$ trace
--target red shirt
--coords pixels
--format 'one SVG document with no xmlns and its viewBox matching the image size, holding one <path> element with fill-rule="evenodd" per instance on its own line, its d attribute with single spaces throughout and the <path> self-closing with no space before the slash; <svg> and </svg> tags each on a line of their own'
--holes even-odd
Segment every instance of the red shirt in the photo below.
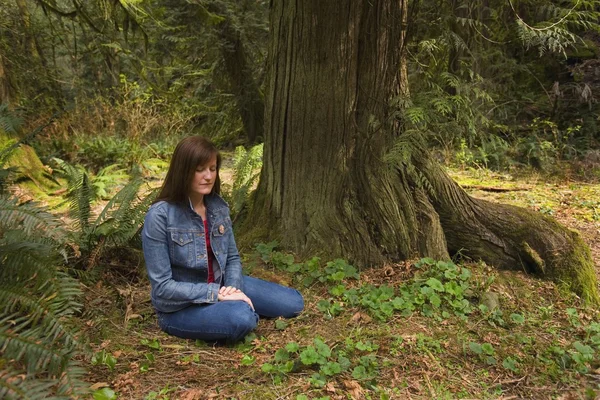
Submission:
<svg viewBox="0 0 600 400">
<path fill-rule="evenodd" d="M 205 235 L 207 254 L 208 272 L 207 283 L 213 283 L 214 281 L 214 275 L 213 271 L 212 264 L 214 257 L 214 256 L 210 243 L 210 233 L 208 230 L 208 222 L 207 220 L 203 220 Z"/>
</svg>

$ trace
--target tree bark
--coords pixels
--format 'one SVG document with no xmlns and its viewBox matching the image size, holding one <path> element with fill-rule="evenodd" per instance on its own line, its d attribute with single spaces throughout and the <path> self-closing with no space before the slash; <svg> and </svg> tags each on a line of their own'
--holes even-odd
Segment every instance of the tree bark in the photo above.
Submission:
<svg viewBox="0 0 600 400">
<path fill-rule="evenodd" d="M 0 104 L 7 103 L 11 103 L 13 96 L 13 90 L 11 82 L 10 77 L 4 56 L 0 53 Z"/>
<path fill-rule="evenodd" d="M 324 253 L 328 258 L 343 257 L 358 265 L 374 265 L 390 261 L 426 256 L 442 259 L 460 251 L 463 255 L 505 268 L 524 269 L 560 280 L 568 280 L 574 289 L 589 300 L 598 301 L 595 274 L 589 251 L 577 235 L 545 217 L 519 208 L 492 204 L 471 198 L 435 164 L 417 138 L 400 134 L 393 98 L 398 94 L 400 57 L 398 47 L 402 37 L 401 9 L 399 0 L 329 1 L 308 0 L 301 2 L 273 1 L 271 13 L 271 37 L 268 63 L 270 67 L 266 103 L 264 162 L 260 180 L 244 231 L 252 240 L 267 234 L 302 255 Z"/>
<path fill-rule="evenodd" d="M 248 61 L 246 51 L 239 31 L 232 25 L 230 20 L 227 17 L 219 26 L 219 36 L 223 42 L 221 47 L 225 68 L 235 96 L 237 107 L 239 111 L 248 142 L 251 144 L 262 141 L 264 125 L 264 102 Z"/>
</svg>

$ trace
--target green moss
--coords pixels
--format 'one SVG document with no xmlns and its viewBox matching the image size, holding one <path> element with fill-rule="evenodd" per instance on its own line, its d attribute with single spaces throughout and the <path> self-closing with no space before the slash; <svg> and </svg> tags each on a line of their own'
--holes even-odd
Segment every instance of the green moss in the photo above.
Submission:
<svg viewBox="0 0 600 400">
<path fill-rule="evenodd" d="M 546 270 L 545 266 L 545 262 L 539 254 L 538 252 L 531 248 L 529 244 L 526 242 L 524 242 L 523 245 L 525 253 L 529 255 L 530 259 L 533 261 L 537 268 L 535 268 L 543 274 L 545 274 Z"/>
<path fill-rule="evenodd" d="M 571 232 L 571 237 L 573 241 L 572 251 L 563 256 L 555 269 L 556 273 L 555 280 L 579 295 L 585 302 L 591 305 L 600 305 L 600 296 L 598 293 L 596 272 L 590 250 L 581 237 L 577 232 Z"/>
<path fill-rule="evenodd" d="M 45 166 L 43 164 L 35 152 L 34 149 L 26 145 L 22 145 L 14 150 L 3 167 L 16 167 L 18 171 L 16 178 L 18 180 L 30 180 L 43 192 L 55 189 L 59 186 L 50 176 L 51 170 Z M 15 139 L 0 131 L 0 149 L 4 149 L 15 143 Z"/>
<path fill-rule="evenodd" d="M 239 228 L 236 232 L 236 242 L 239 249 L 253 249 L 256 243 L 265 242 L 278 239 L 274 237 L 273 230 L 268 227 L 268 223 L 261 219 L 261 223 L 256 223 L 252 225 L 245 221 L 240 224 Z"/>
</svg>

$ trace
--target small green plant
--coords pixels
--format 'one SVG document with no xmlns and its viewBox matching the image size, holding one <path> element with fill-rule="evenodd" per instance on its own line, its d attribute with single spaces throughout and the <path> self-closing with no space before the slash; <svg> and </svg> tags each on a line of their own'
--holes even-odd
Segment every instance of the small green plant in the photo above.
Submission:
<svg viewBox="0 0 600 400">
<path fill-rule="evenodd" d="M 155 361 L 155 358 L 153 353 L 145 353 L 144 356 L 145 360 L 141 362 L 140 366 L 139 368 L 140 372 L 148 372 Z"/>
<path fill-rule="evenodd" d="M 573 308 L 567 308 L 566 311 L 567 317 L 572 327 L 577 328 L 581 327 L 582 326 L 577 309 Z"/>
<path fill-rule="evenodd" d="M 502 365 L 505 369 L 509 370 L 515 373 L 519 373 L 520 371 L 519 364 L 517 360 L 509 356 L 504 359 Z"/>
<path fill-rule="evenodd" d="M 140 340 L 140 342 L 141 344 L 146 346 L 150 348 L 151 349 L 160 351 L 161 349 L 161 345 L 159 340 L 155 338 L 150 340 L 145 338 L 144 338 Z"/>
<path fill-rule="evenodd" d="M 318 257 L 314 257 L 303 263 L 296 263 L 292 254 L 275 251 L 278 245 L 277 241 L 273 241 L 268 243 L 258 243 L 255 247 L 256 251 L 263 262 L 276 268 L 294 274 L 295 279 L 301 280 L 302 284 L 308 287 L 317 281 L 322 283 L 339 284 L 349 279 L 359 279 L 359 275 L 357 269 L 345 260 L 341 259 L 337 259 L 327 262 L 324 268 L 321 264 L 321 259 Z"/>
<path fill-rule="evenodd" d="M 489 343 L 485 343 L 481 344 L 474 342 L 469 342 L 469 349 L 480 358 L 480 360 L 484 362 L 488 365 L 496 365 L 497 361 L 495 355 L 495 350 L 493 346 Z"/>
<path fill-rule="evenodd" d="M 346 371 L 352 370 L 352 376 L 358 380 L 372 380 L 377 376 L 378 364 L 374 354 L 363 354 L 379 347 L 374 343 L 360 341 L 355 343 L 351 340 L 346 340 L 346 346 L 339 349 L 333 349 L 320 338 L 315 338 L 312 344 L 302 347 L 294 342 L 290 342 L 284 347 L 276 351 L 273 362 L 265 363 L 260 367 L 262 371 L 271 375 L 276 383 L 280 383 L 287 374 L 304 369 L 311 369 L 315 371 L 309 378 L 309 382 L 316 387 L 324 387 L 330 379 Z M 356 356 L 354 363 L 349 359 L 352 355 Z"/>
<path fill-rule="evenodd" d="M 342 283 L 332 287 L 329 292 L 337 298 L 352 306 L 359 306 L 369 311 L 376 319 L 384 321 L 389 319 L 394 313 L 398 312 L 404 316 L 410 316 L 414 311 L 418 311 L 425 316 L 441 319 L 448 318 L 453 314 L 464 318 L 473 311 L 472 307 L 466 296 L 473 291 L 470 284 L 471 272 L 466 268 L 457 266 L 450 262 L 422 259 L 415 266 L 420 272 L 410 281 L 398 287 L 397 291 L 392 287 L 385 285 L 376 286 L 368 284 L 357 288 L 347 289 Z M 333 316 L 341 312 L 341 304 L 331 299 L 319 302 L 319 310 Z"/>
<path fill-rule="evenodd" d="M 576 370 L 582 373 L 587 373 L 590 369 L 589 365 L 594 359 L 596 352 L 591 346 L 584 344 L 579 341 L 575 341 L 572 345 L 568 352 L 571 358 L 575 365 Z"/>
<path fill-rule="evenodd" d="M 513 323 L 518 325 L 522 325 L 525 323 L 525 319 L 523 315 L 522 314 L 514 313 L 510 315 L 510 317 Z"/>
<path fill-rule="evenodd" d="M 115 368 L 118 359 L 104 349 L 93 355 L 91 361 L 92 365 L 104 365 L 112 372 Z"/>
<path fill-rule="evenodd" d="M 247 366 L 252 365 L 256 362 L 256 358 L 253 356 L 249 354 L 245 354 L 240 361 L 240 364 L 244 366 Z"/>
<path fill-rule="evenodd" d="M 168 400 L 171 398 L 167 395 L 177 389 L 173 388 L 169 388 L 169 387 L 168 383 L 166 386 L 161 389 L 157 393 L 156 391 L 152 391 L 143 399 L 148 400 Z"/>
<path fill-rule="evenodd" d="M 107 387 L 94 391 L 92 395 L 94 400 L 116 400 L 117 398 L 117 394 L 111 389 Z"/>
<path fill-rule="evenodd" d="M 283 319 L 277 319 L 275 322 L 275 328 L 278 330 L 284 330 L 287 328 L 288 324 L 289 323 L 285 320 Z"/>
</svg>

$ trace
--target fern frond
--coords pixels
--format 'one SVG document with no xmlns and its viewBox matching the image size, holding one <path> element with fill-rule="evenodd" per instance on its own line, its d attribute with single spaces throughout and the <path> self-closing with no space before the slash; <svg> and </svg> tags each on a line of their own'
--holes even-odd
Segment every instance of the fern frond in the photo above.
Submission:
<svg viewBox="0 0 600 400">
<path fill-rule="evenodd" d="M 0 398 L 59 398 L 66 399 L 76 397 L 69 394 L 77 394 L 76 388 L 84 388 L 80 370 L 76 366 L 72 372 L 68 370 L 79 347 L 77 332 L 69 323 L 70 317 L 82 307 L 77 300 L 81 293 L 78 282 L 58 269 L 66 235 L 54 217 L 32 203 L 18 204 L 15 199 L 0 197 L 0 282 L 0 355 L 6 362 L 0 366 Z M 26 369 L 27 374 L 17 372 Z"/>
<path fill-rule="evenodd" d="M 234 179 L 231 189 L 223 193 L 226 200 L 230 203 L 231 211 L 233 217 L 241 211 L 246 203 L 250 192 L 257 181 L 260 174 L 260 168 L 262 167 L 263 145 L 259 144 L 247 150 L 242 146 L 238 146 L 235 151 L 234 162 L 234 171 L 233 175 Z"/>
<path fill-rule="evenodd" d="M 143 222 L 146 213 L 149 207 L 156 195 L 158 189 L 153 190 L 142 200 L 139 199 L 138 193 L 143 182 L 140 178 L 133 180 L 119 191 L 109 203 L 108 203 L 94 223 L 94 234 L 103 236 L 112 246 L 120 246 L 129 242 L 136 234 L 139 230 Z"/>
<path fill-rule="evenodd" d="M 27 399 L 31 400 L 44 399 L 48 399 L 48 394 L 54 384 L 54 382 L 50 380 L 32 379 L 27 379 L 21 371 L 15 370 L 6 365 L 4 368 L 0 370 L 0 398 L 4 399 L 17 400 Z"/>
<path fill-rule="evenodd" d="M 55 375 L 61 373 L 69 358 L 72 349 L 66 346 L 61 348 L 55 345 L 61 346 L 60 342 L 55 344 L 45 336 L 43 330 L 38 327 L 32 329 L 28 317 L 12 314 L 0 320 L 0 347 L 5 358 L 9 359 L 14 363 L 18 363 L 22 362 L 26 364 L 28 374 L 34 374 L 46 371 Z"/>
<path fill-rule="evenodd" d="M 16 313 L 27 316 L 27 323 L 33 326 L 40 326 L 43 330 L 46 337 L 53 341 L 59 339 L 66 346 L 71 346 L 77 342 L 75 329 L 65 324 L 65 319 L 81 308 L 81 304 L 74 300 L 81 294 L 77 282 L 67 276 L 59 276 L 60 284 L 52 283 L 46 283 L 43 291 L 36 288 L 20 286 L 13 284 L 4 284 L 0 286 L 0 300 L 4 306 L 0 315 L 12 315 Z"/>
<path fill-rule="evenodd" d="M 84 381 L 84 377 L 87 373 L 86 369 L 80 366 L 80 364 L 75 361 L 71 360 L 66 366 L 63 373 L 58 382 L 57 395 L 71 399 L 78 398 L 85 398 L 85 395 L 89 393 L 89 385 Z"/>
<path fill-rule="evenodd" d="M 82 231 L 88 227 L 91 214 L 91 203 L 93 199 L 94 191 L 91 184 L 90 179 L 87 173 L 82 167 L 74 166 L 58 158 L 52 158 L 53 162 L 59 167 L 55 170 L 64 176 L 67 180 L 68 185 L 67 190 L 67 197 L 69 205 L 69 214 L 74 219 L 76 228 Z"/>
<path fill-rule="evenodd" d="M 19 229 L 29 236 L 38 236 L 43 235 L 57 242 L 61 242 L 66 236 L 65 232 L 55 217 L 33 202 L 23 204 L 19 204 L 17 199 L 3 196 L 0 196 L 0 231 L 5 231 L 11 229 Z"/>
<path fill-rule="evenodd" d="M 14 115 L 8 108 L 8 104 L 0 104 L 0 130 L 1 130 L 9 134 L 16 134 L 20 128 L 22 124 L 22 119 Z"/>
</svg>

